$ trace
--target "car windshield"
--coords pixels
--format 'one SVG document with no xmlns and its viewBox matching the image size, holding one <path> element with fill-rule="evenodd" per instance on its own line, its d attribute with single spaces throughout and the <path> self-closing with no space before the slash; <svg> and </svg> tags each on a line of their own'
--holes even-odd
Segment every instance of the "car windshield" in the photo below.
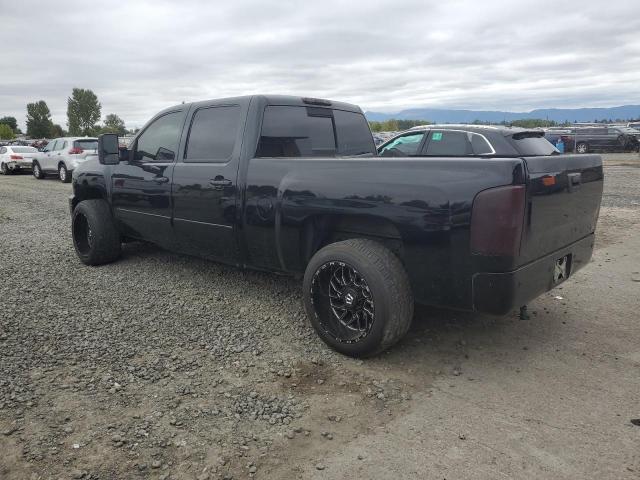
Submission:
<svg viewBox="0 0 640 480">
<path fill-rule="evenodd" d="M 516 149 L 520 155 L 527 156 L 543 156 L 559 154 L 559 150 L 540 133 L 536 132 L 523 132 L 508 137 L 511 143 Z"/>
<path fill-rule="evenodd" d="M 98 146 L 98 141 L 95 139 L 87 139 L 85 140 L 80 140 L 74 141 L 74 147 L 76 148 L 80 148 L 84 150 L 97 150 Z"/>
<path fill-rule="evenodd" d="M 36 148 L 32 147 L 22 147 L 18 146 L 20 147 L 11 147 L 12 151 L 15 153 L 33 153 L 38 151 Z"/>
</svg>

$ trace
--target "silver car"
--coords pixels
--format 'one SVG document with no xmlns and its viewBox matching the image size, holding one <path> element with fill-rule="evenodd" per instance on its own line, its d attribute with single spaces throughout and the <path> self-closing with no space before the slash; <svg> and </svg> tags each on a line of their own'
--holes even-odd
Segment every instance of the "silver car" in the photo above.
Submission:
<svg viewBox="0 0 640 480">
<path fill-rule="evenodd" d="M 9 145 L 0 147 L 0 172 L 5 175 L 15 172 L 27 170 L 31 170 L 33 161 L 37 157 L 39 153 L 37 149 L 29 146 Z"/>
<path fill-rule="evenodd" d="M 72 178 L 72 172 L 78 164 L 85 161 L 88 155 L 96 155 L 98 142 L 97 138 L 87 137 L 63 137 L 51 140 L 43 150 L 33 162 L 33 175 L 38 179 L 43 179 L 47 175 L 52 174 L 56 174 L 61 181 L 68 184 Z"/>
</svg>

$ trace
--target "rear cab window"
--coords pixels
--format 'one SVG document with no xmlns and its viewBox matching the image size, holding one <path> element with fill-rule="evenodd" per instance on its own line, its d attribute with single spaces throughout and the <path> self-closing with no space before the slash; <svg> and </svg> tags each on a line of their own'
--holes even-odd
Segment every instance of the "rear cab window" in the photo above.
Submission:
<svg viewBox="0 0 640 480">
<path fill-rule="evenodd" d="M 305 106 L 286 106 L 270 105 L 265 108 L 261 133 L 255 157 L 302 157 L 343 156 L 367 154 L 375 155 L 375 145 L 366 120 L 361 113 L 328 108 Z"/>
</svg>

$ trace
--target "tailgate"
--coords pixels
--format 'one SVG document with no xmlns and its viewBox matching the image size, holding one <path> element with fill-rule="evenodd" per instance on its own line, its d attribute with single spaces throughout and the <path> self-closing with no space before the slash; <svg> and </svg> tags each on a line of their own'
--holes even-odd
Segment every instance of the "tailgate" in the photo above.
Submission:
<svg viewBox="0 0 640 480">
<path fill-rule="evenodd" d="M 520 253 L 520 263 L 524 264 L 560 249 L 594 232 L 599 212 L 603 186 L 603 176 L 602 161 L 600 155 L 556 155 L 552 156 L 523 157 L 528 172 L 527 209 Z"/>
</svg>

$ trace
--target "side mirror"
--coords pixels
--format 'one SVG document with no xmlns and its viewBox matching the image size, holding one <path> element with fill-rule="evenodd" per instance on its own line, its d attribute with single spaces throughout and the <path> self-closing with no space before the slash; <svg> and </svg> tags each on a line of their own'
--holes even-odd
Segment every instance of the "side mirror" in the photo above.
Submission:
<svg viewBox="0 0 640 480">
<path fill-rule="evenodd" d="M 98 139 L 98 151 L 99 163 L 107 165 L 114 165 L 120 162 L 118 137 L 117 134 L 101 134 Z"/>
</svg>

